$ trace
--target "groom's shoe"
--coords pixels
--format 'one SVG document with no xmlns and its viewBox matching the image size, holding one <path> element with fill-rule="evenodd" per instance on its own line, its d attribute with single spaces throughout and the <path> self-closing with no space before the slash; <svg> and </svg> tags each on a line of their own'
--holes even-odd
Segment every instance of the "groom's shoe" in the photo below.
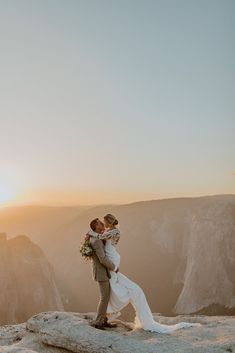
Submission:
<svg viewBox="0 0 235 353">
<path fill-rule="evenodd" d="M 104 324 L 101 324 L 94 321 L 91 321 L 90 323 L 90 327 L 91 326 L 97 329 L 104 330 L 105 330 Z"/>
<path fill-rule="evenodd" d="M 105 322 L 103 326 L 106 328 L 117 328 L 117 324 L 106 322 Z"/>
<path fill-rule="evenodd" d="M 116 328 L 117 326 L 117 324 L 111 323 L 109 323 L 107 317 L 106 317 L 103 325 L 104 325 L 105 328 Z"/>
</svg>

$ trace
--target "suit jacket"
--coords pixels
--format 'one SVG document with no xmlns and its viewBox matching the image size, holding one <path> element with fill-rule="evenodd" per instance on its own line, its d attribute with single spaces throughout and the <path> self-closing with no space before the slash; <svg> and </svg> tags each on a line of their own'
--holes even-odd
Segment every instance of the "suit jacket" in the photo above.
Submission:
<svg viewBox="0 0 235 353">
<path fill-rule="evenodd" d="M 96 281 L 108 281 L 111 276 L 109 270 L 113 271 L 115 269 L 115 265 L 109 260 L 105 253 L 104 249 L 104 245 L 103 241 L 97 238 L 93 237 L 90 238 L 90 243 L 94 251 L 94 254 L 92 258 L 92 269 L 93 279 Z"/>
</svg>

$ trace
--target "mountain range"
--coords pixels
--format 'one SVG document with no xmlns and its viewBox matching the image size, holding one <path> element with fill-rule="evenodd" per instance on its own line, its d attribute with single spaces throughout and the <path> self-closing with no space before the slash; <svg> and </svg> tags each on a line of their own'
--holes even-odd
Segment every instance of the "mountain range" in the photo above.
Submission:
<svg viewBox="0 0 235 353">
<path fill-rule="evenodd" d="M 121 238 L 118 246 L 121 256 L 121 264 L 120 271 L 138 283 L 144 289 L 152 311 L 167 315 L 196 313 L 217 314 L 235 314 L 235 195 L 217 195 L 194 198 L 183 198 L 146 201 L 123 205 L 107 205 L 92 207 L 43 207 L 31 206 L 4 208 L 0 209 L 0 229 L 5 232 L 11 237 L 25 233 L 34 242 L 42 248 L 54 269 L 56 282 L 66 310 L 82 312 L 95 310 L 98 298 L 98 292 L 96 283 L 92 282 L 90 264 L 84 262 L 79 253 L 80 243 L 88 230 L 90 221 L 94 218 L 98 217 L 102 218 L 106 213 L 113 213 L 120 222 Z"/>
</svg>

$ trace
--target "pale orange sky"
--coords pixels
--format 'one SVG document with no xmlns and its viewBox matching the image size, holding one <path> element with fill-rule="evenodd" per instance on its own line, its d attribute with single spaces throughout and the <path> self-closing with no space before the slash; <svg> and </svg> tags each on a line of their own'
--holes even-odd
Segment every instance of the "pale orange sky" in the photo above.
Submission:
<svg viewBox="0 0 235 353">
<path fill-rule="evenodd" d="M 59 0 L 53 3 L 44 1 L 13 1 L 0 2 L 0 49 L 0 91 L 1 95 L 0 116 L 0 206 L 18 204 L 80 204 L 123 203 L 149 199 L 235 193 L 235 86 L 235 69 L 234 65 L 235 47 L 235 1 L 162 1 L 117 1 L 101 0 L 96 2 L 88 0 L 70 2 Z"/>
<path fill-rule="evenodd" d="M 148 192 L 144 191 L 130 191 L 126 190 L 118 191 L 94 191 L 96 190 L 82 191 L 70 190 L 63 191 L 59 189 L 51 191 L 42 190 L 11 193 L 5 193 L 0 190 L 0 207 L 3 206 L 36 205 L 66 206 L 73 205 L 84 205 L 107 204 L 122 204 L 146 200 L 170 198 L 181 197 L 194 197 L 208 195 L 213 195 L 217 194 L 217 190 L 211 188 L 208 192 L 208 188 L 203 190 L 203 187 L 199 193 L 196 189 L 194 193 L 189 190 L 185 193 L 185 189 L 177 192 L 173 189 L 169 189 L 169 192 L 156 192 L 155 194 L 151 191 Z M 219 194 L 225 194 L 229 193 L 228 191 L 224 190 Z"/>
</svg>

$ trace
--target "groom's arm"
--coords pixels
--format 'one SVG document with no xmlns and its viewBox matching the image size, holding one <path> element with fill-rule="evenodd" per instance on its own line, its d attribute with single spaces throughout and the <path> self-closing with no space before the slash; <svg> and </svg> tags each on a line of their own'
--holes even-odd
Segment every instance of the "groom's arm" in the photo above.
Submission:
<svg viewBox="0 0 235 353">
<path fill-rule="evenodd" d="M 117 244 L 120 238 L 120 230 L 116 228 L 113 229 L 108 231 L 106 231 L 103 233 L 98 233 L 92 230 L 91 230 L 86 234 L 92 236 L 99 239 L 104 240 L 113 239 L 115 242 Z"/>
<path fill-rule="evenodd" d="M 96 239 L 92 244 L 92 246 L 95 251 L 98 258 L 101 263 L 102 264 L 107 268 L 112 271 L 113 271 L 117 270 L 115 265 L 109 260 L 105 253 L 104 248 L 102 242 L 103 241 Z"/>
</svg>

